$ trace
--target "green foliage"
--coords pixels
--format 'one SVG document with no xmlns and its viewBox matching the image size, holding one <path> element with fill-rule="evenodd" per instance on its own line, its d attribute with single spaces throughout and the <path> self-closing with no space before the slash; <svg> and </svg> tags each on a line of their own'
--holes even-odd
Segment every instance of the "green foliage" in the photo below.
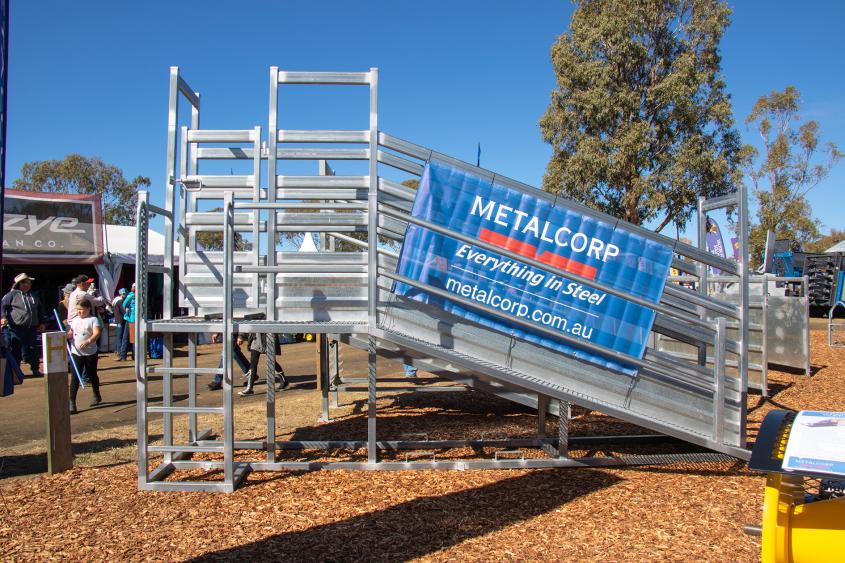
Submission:
<svg viewBox="0 0 845 563">
<path fill-rule="evenodd" d="M 335 239 L 335 250 L 341 252 L 362 252 L 362 248 L 343 240 Z M 379 236 L 379 245 L 386 246 L 397 251 L 399 246 L 394 240 Z M 415 178 L 410 178 L 401 182 L 401 185 L 416 190 L 419 185 L 419 180 Z M 367 232 L 355 232 L 353 233 L 343 233 L 362 242 L 367 240 Z"/>
<path fill-rule="evenodd" d="M 823 253 L 829 248 L 842 241 L 845 240 L 845 230 L 840 230 L 834 228 L 829 235 L 823 236 L 814 242 L 803 245 L 803 251 L 811 253 Z"/>
<path fill-rule="evenodd" d="M 560 36 L 550 51 L 558 87 L 552 91 L 550 105 L 539 122 L 544 140 L 555 148 L 543 180 L 544 190 L 566 196 L 635 224 L 658 219 L 658 231 L 673 221 L 682 229 L 694 210 L 698 195 L 712 197 L 732 192 L 741 178 L 739 159 L 741 147 L 720 70 L 719 41 L 729 21 L 730 10 L 725 3 L 717 0 L 579 0 L 568 31 Z"/>
<path fill-rule="evenodd" d="M 842 155 L 834 143 L 829 143 L 819 151 L 819 124 L 811 120 L 794 127 L 794 123 L 799 120 L 800 94 L 792 85 L 781 91 L 774 91 L 759 98 L 746 120 L 746 125 L 756 127 L 762 139 L 763 153 L 752 147 L 745 147 L 745 168 L 753 183 L 758 205 L 756 222 L 751 229 L 749 239 L 752 265 L 757 266 L 762 262 L 767 231 L 774 231 L 776 239 L 793 239 L 805 244 L 819 240 L 818 221 L 814 219 L 806 194 L 823 180 Z"/>
<path fill-rule="evenodd" d="M 62 160 L 33 161 L 24 164 L 21 169 L 21 177 L 15 180 L 12 187 L 21 190 L 40 192 L 100 195 L 102 199 L 104 220 L 107 224 L 126 225 L 134 225 L 138 190 L 150 186 L 150 179 L 139 175 L 130 181 L 125 178 L 122 170 L 115 166 L 107 164 L 97 157 L 87 157 L 77 154 L 69 154 Z"/>
<path fill-rule="evenodd" d="M 206 251 L 222 251 L 224 247 L 224 239 L 223 232 L 207 231 L 201 231 L 196 233 L 196 239 L 199 246 Z M 233 249 L 236 251 L 250 251 L 252 247 L 250 241 L 245 241 L 240 232 L 234 232 Z M 210 210 L 210 212 L 215 212 L 219 213 L 223 211 L 223 207 L 218 207 Z"/>
</svg>

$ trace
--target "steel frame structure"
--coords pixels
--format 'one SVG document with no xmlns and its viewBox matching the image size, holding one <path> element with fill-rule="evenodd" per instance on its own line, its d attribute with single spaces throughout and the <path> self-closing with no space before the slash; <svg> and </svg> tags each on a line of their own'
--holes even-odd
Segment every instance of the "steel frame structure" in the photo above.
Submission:
<svg viewBox="0 0 845 563">
<path fill-rule="evenodd" d="M 140 489 L 233 491 L 250 471 L 332 469 L 390 470 L 608 466 L 749 457 L 745 445 L 749 293 L 746 261 L 732 262 L 631 224 L 624 228 L 672 247 L 677 256 L 672 265 L 706 287 L 709 267 L 718 268 L 740 281 L 738 304 L 668 283 L 659 305 L 419 219 L 409 214 L 415 191 L 380 173 L 384 168 L 419 177 L 425 162 L 434 158 L 493 182 L 566 206 L 614 225 L 620 220 L 382 132 L 378 122 L 378 72 L 290 72 L 271 67 L 268 128 L 264 145 L 260 126 L 242 130 L 205 130 L 200 128 L 200 97 L 173 66 L 170 73 L 165 207 L 151 205 L 148 193 L 140 192 L 138 208 L 136 359 L 138 430 L 138 479 Z M 703 352 L 696 363 L 651 348 L 639 359 L 535 325 L 530 328 L 639 367 L 633 378 L 526 343 L 396 296 L 390 289 L 398 281 L 450 299 L 472 310 L 501 317 L 496 309 L 395 274 L 397 252 L 374 241 L 387 240 L 400 245 L 407 225 L 413 223 L 655 310 L 654 331 L 698 347 Z M 276 391 L 268 384 L 266 440 L 237 441 L 233 421 L 233 333 L 255 333 L 266 339 L 267 381 L 273 381 L 276 334 L 292 332 L 330 334 L 367 351 L 367 440 L 283 441 L 276 440 Z M 377 437 L 377 356 L 394 353 L 436 374 L 538 406 L 538 431 L 535 439 L 426 440 L 380 441 Z M 572 443 L 610 439 L 569 437 L 569 411 L 573 402 L 722 453 L 572 458 L 567 454 Z M 366 87 L 369 91 L 369 127 L 362 131 L 279 129 L 279 88 L 288 84 Z M 462 446 L 506 448 L 489 459 L 465 460 L 379 460 L 379 451 L 451 448 Z M 361 249 L 356 252 L 323 251 L 306 255 L 277 251 L 278 233 L 313 231 Z M 367 175 L 331 176 L 324 163 L 318 176 L 279 174 L 279 163 L 293 160 L 366 162 Z M 278 461 L 278 451 L 321 448 L 367 449 L 367 461 L 345 462 Z M 164 266 L 157 270 L 148 262 L 147 229 L 151 212 L 164 216 L 167 242 Z M 222 369 L 196 367 L 197 334 L 205 332 L 223 333 Z M 219 407 L 197 407 L 197 376 L 223 375 L 223 404 Z M 147 275 L 155 270 L 164 274 L 164 317 L 147 321 Z M 252 174 L 225 176 L 199 173 L 201 161 L 251 161 Z M 162 367 L 148 367 L 145 356 L 147 334 L 152 331 L 165 335 Z M 172 472 L 186 469 L 222 470 L 222 481 L 166 481 Z M 173 367 L 174 333 L 188 334 L 188 367 Z M 217 440 L 196 425 L 198 414 L 222 416 L 222 432 Z M 173 404 L 172 377 L 187 374 L 190 394 L 184 406 Z M 740 225 L 747 225 L 746 195 L 743 191 L 708 203 L 737 205 Z M 196 238 L 203 231 L 223 232 L 222 251 L 202 250 Z M 164 432 L 161 444 L 149 444 L 149 414 L 162 415 Z M 162 375 L 162 406 L 149 405 L 149 375 Z M 187 415 L 188 442 L 174 444 L 174 416 Z M 238 462 L 233 455 L 236 448 L 265 451 L 264 461 Z M 560 414 L 557 437 L 545 436 L 545 418 L 552 410 Z M 177 127 L 180 98 L 191 106 L 190 127 Z M 173 289 L 191 316 L 171 318 Z M 548 457 L 531 460 L 512 448 L 541 448 Z M 252 236 L 251 250 L 235 249 L 239 232 Z M 203 200 L 222 200 L 222 211 L 198 209 Z M 217 453 L 219 460 L 192 460 L 195 453 Z M 747 256 L 746 228 L 740 229 L 741 256 Z M 735 377 L 724 372 L 728 357 L 738 366 Z M 179 240 L 179 275 L 177 280 L 173 240 Z M 738 327 L 733 338 L 727 332 L 728 321 Z M 150 453 L 162 456 L 152 469 Z M 327 415 L 327 385 L 322 401 Z M 654 440 L 652 436 L 624 439 Z M 290 144 L 319 145 L 292 148 Z"/>
<path fill-rule="evenodd" d="M 749 339 L 748 347 L 749 357 L 749 388 L 759 390 L 763 397 L 768 397 L 768 368 L 769 362 L 805 371 L 805 375 L 811 375 L 808 282 L 807 277 L 783 277 L 770 274 L 750 275 L 749 317 L 748 321 Z M 728 301 L 738 299 L 738 294 L 723 290 L 725 286 L 731 287 L 738 283 L 737 276 L 710 275 L 707 280 L 710 285 L 709 294 Z M 689 359 L 694 359 L 698 354 L 689 347 L 670 338 L 655 333 L 654 345 L 656 349 Z M 777 283 L 788 284 L 794 287 L 800 287 L 800 295 L 777 294 L 771 290 Z M 670 282 L 697 283 L 697 278 L 690 276 L 670 276 Z M 727 330 L 734 331 L 738 330 L 738 322 L 732 321 L 727 324 Z M 733 370 L 737 368 L 736 362 L 728 361 L 727 366 Z M 707 362 L 712 364 L 712 357 L 708 357 Z"/>
</svg>

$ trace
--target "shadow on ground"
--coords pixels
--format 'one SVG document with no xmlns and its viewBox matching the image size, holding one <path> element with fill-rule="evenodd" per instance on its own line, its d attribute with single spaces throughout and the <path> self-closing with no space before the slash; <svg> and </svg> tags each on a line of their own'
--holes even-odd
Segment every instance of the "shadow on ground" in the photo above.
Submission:
<svg viewBox="0 0 845 563">
<path fill-rule="evenodd" d="M 7 478 L 38 474 L 47 472 L 47 458 L 46 453 L 27 454 L 6 456 L 0 456 L 0 480 Z M 109 438 L 107 439 L 76 443 L 72 444 L 74 456 L 101 452 L 135 445 L 137 440 Z M 161 439 L 160 435 L 150 436 L 150 440 Z"/>
<path fill-rule="evenodd" d="M 402 561 L 418 558 L 547 513 L 571 501 L 613 485 L 619 481 L 619 477 L 597 470 L 580 470 L 576 472 L 549 470 L 533 472 L 472 489 L 431 497 L 422 497 L 390 507 L 304 530 L 275 535 L 262 540 L 198 557 L 191 561 L 309 560 L 320 561 Z"/>
</svg>

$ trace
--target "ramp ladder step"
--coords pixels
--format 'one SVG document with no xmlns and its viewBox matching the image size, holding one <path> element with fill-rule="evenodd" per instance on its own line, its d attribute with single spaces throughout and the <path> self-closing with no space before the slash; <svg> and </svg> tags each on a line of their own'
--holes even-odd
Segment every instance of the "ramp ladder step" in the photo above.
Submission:
<svg viewBox="0 0 845 563">
<path fill-rule="evenodd" d="M 147 412 L 152 413 L 188 414 L 224 414 L 225 410 L 223 407 L 192 407 L 172 406 L 168 407 L 162 406 L 155 406 L 151 407 L 147 407 Z"/>
<path fill-rule="evenodd" d="M 224 453 L 224 446 L 208 446 L 186 445 L 169 445 L 165 446 L 151 445 L 146 448 L 150 452 L 177 453 L 183 452 L 198 453 Z"/>
</svg>

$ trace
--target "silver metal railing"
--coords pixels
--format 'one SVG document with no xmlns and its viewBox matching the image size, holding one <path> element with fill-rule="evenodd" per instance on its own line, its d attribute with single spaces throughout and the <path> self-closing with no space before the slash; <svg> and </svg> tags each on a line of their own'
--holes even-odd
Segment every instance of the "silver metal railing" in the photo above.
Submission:
<svg viewBox="0 0 845 563">
<path fill-rule="evenodd" d="M 224 416 L 221 440 L 208 440 L 196 427 L 196 357 L 188 358 L 189 406 L 172 405 L 172 340 L 169 336 L 163 370 L 163 406 L 148 407 L 145 359 L 138 366 L 139 484 L 143 489 L 232 490 L 249 469 L 311 469 L 311 465 L 275 461 L 276 449 L 291 445 L 275 441 L 275 393 L 268 390 L 267 439 L 263 442 L 240 442 L 235 439 L 232 397 L 232 333 L 332 332 L 362 335 L 356 342 L 368 351 L 366 464 L 329 464 L 338 468 L 384 468 L 377 455 L 386 444 L 376 441 L 376 356 L 386 343 L 486 382 L 495 382 L 537 396 L 537 405 L 545 411 L 552 398 L 566 408 L 572 401 L 726 453 L 744 457 L 748 304 L 747 267 L 606 215 L 378 130 L 378 70 L 361 73 L 311 73 L 287 72 L 270 68 L 269 122 L 264 146 L 260 127 L 239 130 L 199 129 L 199 94 L 193 91 L 174 68 L 171 72 L 171 101 L 168 125 L 168 185 L 164 209 L 152 208 L 145 193 L 139 200 L 138 225 L 147 224 L 150 211 L 164 212 L 167 229 L 180 240 L 178 302 L 192 313 L 192 319 L 139 320 L 137 346 L 143 346 L 148 330 L 189 333 L 189 355 L 196 355 L 197 332 L 223 332 L 223 407 L 204 407 Z M 478 176 L 670 246 L 676 255 L 672 265 L 701 284 L 707 284 L 709 268 L 718 268 L 741 282 L 738 302 L 670 284 L 657 304 L 411 216 L 415 191 L 388 178 L 394 174 L 419 175 L 429 159 L 436 159 Z M 655 311 L 654 331 L 697 347 L 702 352 L 692 359 L 650 347 L 641 359 L 517 319 L 480 303 L 395 274 L 397 252 L 411 223 L 556 274 Z M 369 129 L 356 131 L 283 129 L 278 124 L 279 86 L 287 84 L 361 85 L 369 87 Z M 475 324 L 393 294 L 393 282 L 405 283 L 476 311 L 640 368 L 633 378 Z M 366 175 L 279 175 L 278 161 L 325 160 L 368 162 Z M 276 248 L 279 234 L 316 231 L 352 249 L 296 255 Z M 164 475 L 177 469 L 212 466 L 224 468 L 224 480 L 218 484 L 162 482 Z M 479 467 L 569 466 L 566 443 L 551 444 L 538 441 L 561 458 L 549 460 L 504 459 L 481 463 Z M 251 161 L 252 174 L 226 176 L 199 172 L 202 161 Z M 162 446 L 148 446 L 147 412 L 164 416 L 165 430 Z M 190 444 L 173 444 L 172 414 L 189 414 Z M 266 449 L 266 462 L 239 464 L 233 460 L 236 446 Z M 192 105 L 191 126 L 177 129 L 176 108 L 180 94 Z M 204 231 L 223 235 L 219 250 L 201 249 L 197 236 Z M 703 208 L 734 204 L 744 213 L 743 193 L 703 203 Z M 220 452 L 222 459 L 214 462 L 187 462 L 187 456 L 200 451 Z M 454 468 L 454 461 L 410 461 L 402 467 Z M 139 237 L 139 281 L 147 272 L 146 236 Z M 351 148 L 286 146 L 293 143 L 367 145 Z M 148 451 L 163 455 L 163 463 L 150 474 Z M 242 236 L 251 236 L 248 251 L 235 248 Z M 173 252 L 164 261 L 175 284 Z M 222 199 L 220 211 L 199 210 L 212 205 Z M 738 367 L 732 376 L 724 369 L 732 362 Z M 274 354 L 267 352 L 268 371 Z M 568 442 L 568 429 L 558 432 Z M 139 361 L 146 349 L 137 348 Z M 179 173 L 175 171 L 177 145 Z"/>
</svg>

